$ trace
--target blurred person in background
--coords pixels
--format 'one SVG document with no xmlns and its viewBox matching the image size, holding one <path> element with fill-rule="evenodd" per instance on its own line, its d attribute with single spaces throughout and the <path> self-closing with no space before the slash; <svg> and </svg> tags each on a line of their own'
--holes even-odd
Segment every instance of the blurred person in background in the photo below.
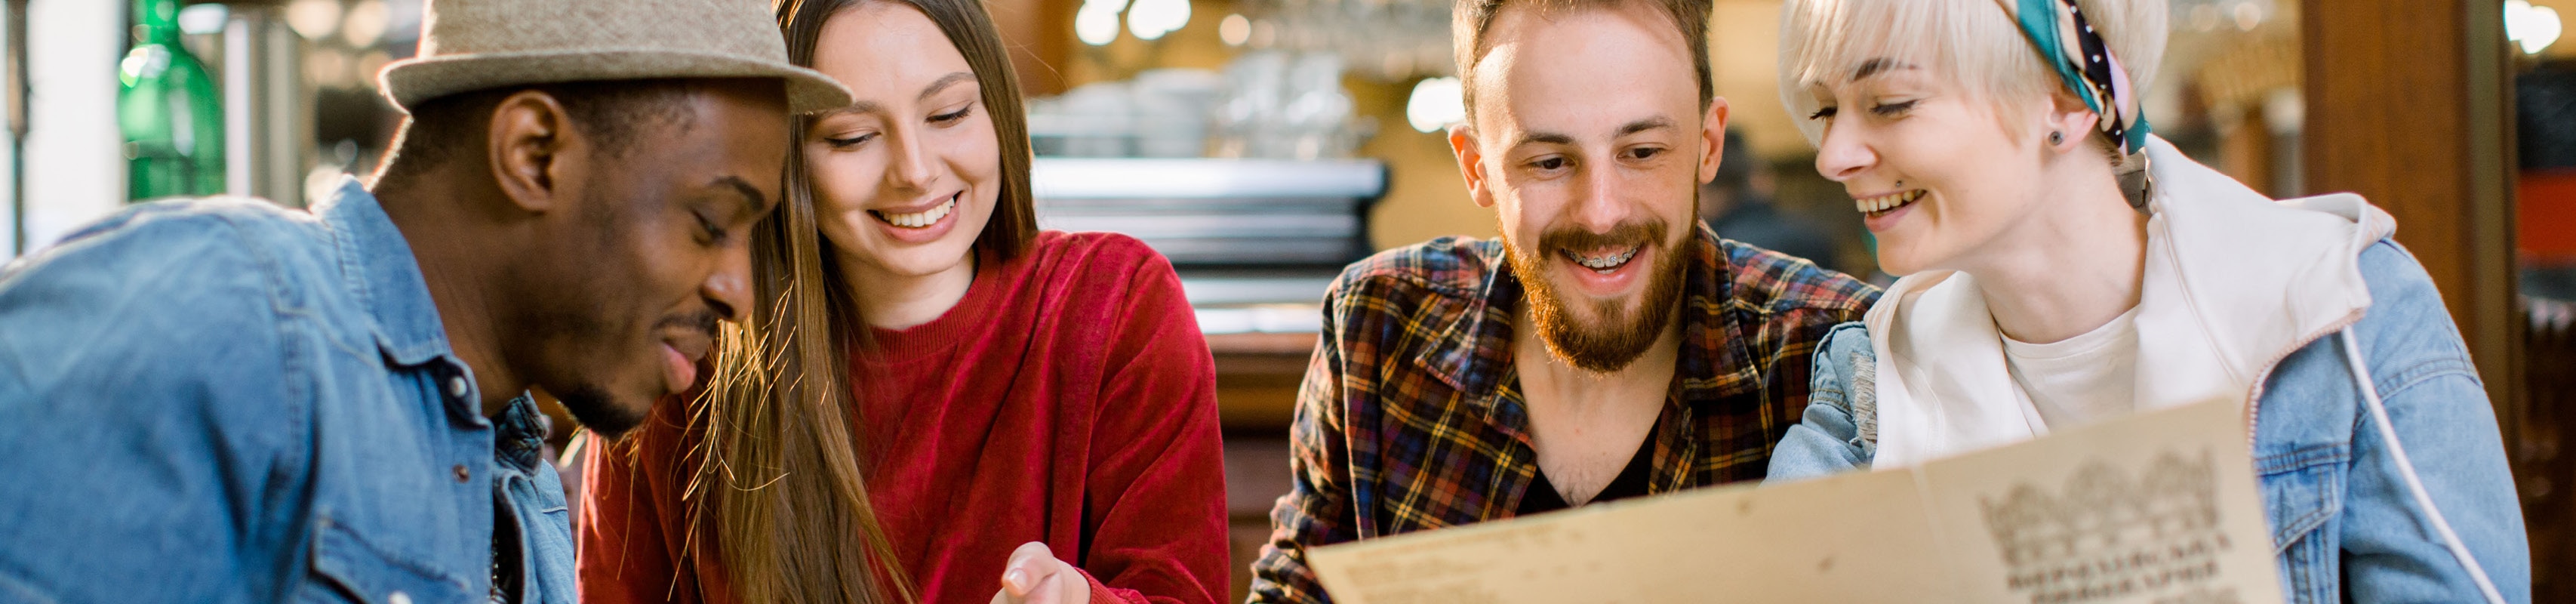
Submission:
<svg viewBox="0 0 2576 604">
<path fill-rule="evenodd" d="M 1801 217 L 1784 213 L 1777 207 L 1770 166 L 1754 154 L 1738 130 L 1730 129 L 1725 134 L 1724 152 L 1715 177 L 1700 187 L 1699 216 L 1719 237 L 1809 260 L 1823 267 L 1835 266 L 1834 243 L 1824 229 Z"/>
<path fill-rule="evenodd" d="M 0 459 L 0 527 L 0 600 L 48 602 L 574 602 L 572 538 L 560 481 L 538 451 L 543 433 L 528 388 L 551 392 L 590 429 L 613 435 L 637 424 L 663 396 L 689 388 L 718 323 L 750 309 L 745 231 L 779 200 L 791 112 L 847 105 L 848 92 L 821 74 L 789 65 L 779 33 L 757 8 L 728 0 L 433 0 L 420 57 L 387 67 L 382 89 L 411 116 L 371 187 L 349 179 L 308 213 L 249 198 L 192 199 L 135 205 L 0 270 Z"/>
<path fill-rule="evenodd" d="M 1169 261 L 1124 234 L 1038 231 L 1029 181 L 1032 157 L 1019 88 L 996 29 L 978 0 L 794 0 L 777 6 L 792 60 L 826 73 L 856 91 L 856 102 L 799 119 L 783 210 L 748 233 L 753 250 L 750 321 L 726 335 L 706 396 L 659 410 L 643 430 L 591 457 L 580 535 L 583 596 L 589 602 L 878 602 L 1213 603 L 1228 590 L 1224 480 L 1212 358 Z"/>
</svg>

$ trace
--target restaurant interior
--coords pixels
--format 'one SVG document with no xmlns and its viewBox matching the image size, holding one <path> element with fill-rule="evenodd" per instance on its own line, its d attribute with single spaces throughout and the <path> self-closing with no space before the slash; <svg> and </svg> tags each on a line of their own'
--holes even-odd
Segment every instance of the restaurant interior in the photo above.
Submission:
<svg viewBox="0 0 2576 604">
<path fill-rule="evenodd" d="M 1173 261 L 1218 367 L 1238 600 L 1249 580 L 1244 567 L 1268 538 L 1270 504 L 1288 488 L 1287 427 L 1320 324 L 1319 298 L 1342 266 L 1376 251 L 1444 236 L 1495 237 L 1497 217 L 1469 201 L 1443 130 L 1463 115 L 1450 56 L 1449 0 L 988 0 L 1027 94 L 1041 227 L 1133 234 Z M 2576 42 L 2558 39 L 2576 20 L 2575 0 L 2173 0 L 2171 48 L 2144 105 L 2158 132 L 2188 154 L 2273 197 L 2358 191 L 2399 218 L 2398 238 L 2425 263 L 2459 323 L 2503 426 L 2533 545 L 2536 601 L 2576 602 L 2576 562 Z M 123 205 L 173 194 L 236 193 L 302 207 L 347 174 L 371 171 L 402 118 L 376 90 L 375 71 L 416 51 L 423 0 L 8 0 L 6 13 L 7 215 L 0 215 L 0 260 L 28 253 Z M 1719 234 L 1808 257 L 1823 266 L 1887 283 L 1872 260 L 1871 240 L 1842 188 L 1816 174 L 1815 153 L 1780 102 L 1776 79 L 1778 0 L 1717 0 L 1708 33 L 1715 90 L 1732 105 L 1726 173 L 1703 190 L 1702 216 Z M 169 86 L 188 101 L 140 112 L 119 100 L 137 85 Z M 145 34 L 141 16 L 162 4 L 177 5 L 175 44 Z M 555 444 L 569 445 L 571 420 L 558 416 Z"/>
</svg>

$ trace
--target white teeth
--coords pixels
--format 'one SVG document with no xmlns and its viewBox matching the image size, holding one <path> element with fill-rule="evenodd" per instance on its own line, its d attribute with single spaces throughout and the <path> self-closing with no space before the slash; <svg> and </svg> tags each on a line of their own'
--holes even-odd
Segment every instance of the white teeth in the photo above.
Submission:
<svg viewBox="0 0 2576 604">
<path fill-rule="evenodd" d="M 1623 265 L 1632 258 L 1642 249 L 1641 245 L 1632 247 L 1617 253 L 1601 256 L 1588 257 L 1575 255 L 1571 252 L 1565 252 L 1566 256 L 1578 264 L 1605 274 Z"/>
<path fill-rule="evenodd" d="M 1865 213 L 1874 213 L 1893 209 L 1913 202 L 1921 198 L 1927 192 L 1918 189 L 1874 197 L 1856 199 L 1855 204 L 1858 211 Z"/>
<path fill-rule="evenodd" d="M 953 211 L 957 200 L 953 195 L 949 200 L 929 210 L 916 213 L 899 214 L 877 213 L 881 220 L 898 227 L 909 228 L 923 228 L 933 224 Z"/>
</svg>

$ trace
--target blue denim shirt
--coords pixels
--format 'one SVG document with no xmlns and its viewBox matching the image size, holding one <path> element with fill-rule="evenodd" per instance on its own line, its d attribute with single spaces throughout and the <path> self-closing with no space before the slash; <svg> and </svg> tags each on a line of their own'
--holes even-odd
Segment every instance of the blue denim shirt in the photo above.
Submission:
<svg viewBox="0 0 2576 604">
<path fill-rule="evenodd" d="M 2496 419 L 2459 334 L 2427 273 L 2395 243 L 2383 239 L 2360 254 L 2360 269 L 2374 303 L 2351 329 L 2365 360 L 2362 371 L 2347 364 L 2340 337 L 2321 338 L 2290 353 L 2271 372 L 2262 391 L 2252 451 L 2286 597 L 2292 603 L 2361 602 L 2470 602 L 2482 599 L 2463 566 L 2454 559 L 2410 494 L 2363 403 L 2355 374 L 2372 380 L 2405 450 L 2437 507 L 2508 602 L 2529 602 L 2531 572 L 2524 525 Z M 1817 353 L 1809 408 L 1773 452 L 1768 481 L 1794 480 L 1870 466 L 1876 443 L 1860 436 L 1851 401 L 1860 367 L 1875 360 L 1868 332 L 1861 323 L 1846 323 L 1829 335 Z"/>
<path fill-rule="evenodd" d="M 496 518 L 515 523 L 524 602 L 571 603 L 574 587 L 568 518 L 559 478 L 537 452 L 542 433 L 531 403 L 522 396 L 497 420 L 484 417 L 470 370 L 453 354 L 410 246 L 373 197 L 351 179 L 310 215 L 249 198 L 188 200 L 132 206 L 0 271 L 0 485 L 0 602 L 481 602 L 490 600 Z"/>
</svg>

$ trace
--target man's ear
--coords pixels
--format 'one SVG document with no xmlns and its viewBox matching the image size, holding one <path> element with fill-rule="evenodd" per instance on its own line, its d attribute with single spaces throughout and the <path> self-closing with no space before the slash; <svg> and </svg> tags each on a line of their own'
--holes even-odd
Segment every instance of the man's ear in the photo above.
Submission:
<svg viewBox="0 0 2576 604">
<path fill-rule="evenodd" d="M 1474 129 L 1470 123 L 1462 122 L 1450 126 L 1448 133 L 1449 144 L 1457 160 L 1472 200 L 1477 206 L 1490 208 L 1496 204 L 1484 171 L 1483 160 Z"/>
<path fill-rule="evenodd" d="M 1698 182 L 1703 185 L 1710 183 L 1718 173 L 1724 152 L 1725 138 L 1729 107 L 1726 98 L 1713 96 L 1703 118 L 1701 132 L 1703 149 L 1698 168 Z"/>
<path fill-rule="evenodd" d="M 586 158 L 589 142 L 573 127 L 569 113 L 558 100 L 541 91 L 523 90 L 503 98 L 492 111 L 487 134 L 487 156 L 496 185 L 514 205 L 530 213 L 545 213 L 563 202 L 560 184 L 579 181 L 569 173 L 585 169 L 580 159 Z"/>
<path fill-rule="evenodd" d="M 2051 106 L 2044 118 L 2043 131 L 2036 133 L 2042 146 L 2050 147 L 2059 152 L 2071 151 L 2080 148 L 2099 123 L 2101 116 L 2080 99 L 2067 92 L 2060 91 L 2050 95 Z M 2048 142 L 2048 135 L 2051 131 L 2063 133 L 2062 142 L 2052 145 Z"/>
</svg>

